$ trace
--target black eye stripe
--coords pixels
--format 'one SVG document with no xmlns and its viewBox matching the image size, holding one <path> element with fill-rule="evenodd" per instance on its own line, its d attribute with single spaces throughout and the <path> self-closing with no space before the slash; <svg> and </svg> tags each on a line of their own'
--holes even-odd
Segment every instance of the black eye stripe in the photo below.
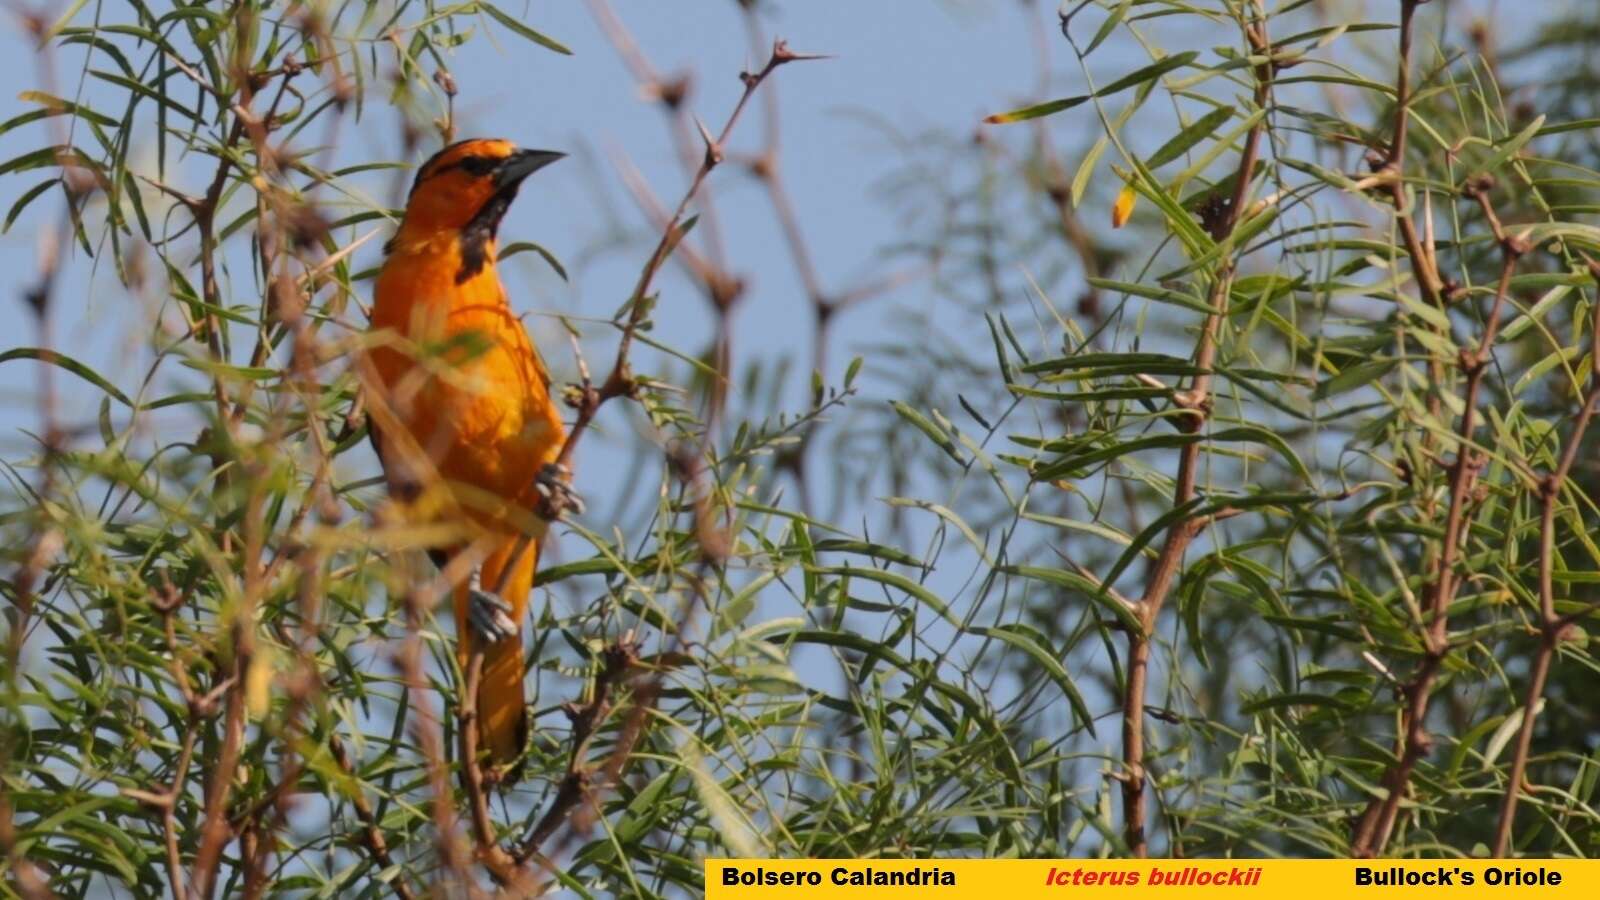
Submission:
<svg viewBox="0 0 1600 900">
<path fill-rule="evenodd" d="M 455 169 L 461 169 L 472 175 L 480 177 L 491 174 L 502 162 L 501 158 L 479 155 L 470 155 L 435 168 L 430 171 L 426 164 L 418 173 L 411 189 L 413 193 L 422 182 Z"/>
<path fill-rule="evenodd" d="M 468 156 L 454 164 L 476 176 L 482 176 L 491 173 L 499 164 L 502 160 L 484 156 Z"/>
</svg>

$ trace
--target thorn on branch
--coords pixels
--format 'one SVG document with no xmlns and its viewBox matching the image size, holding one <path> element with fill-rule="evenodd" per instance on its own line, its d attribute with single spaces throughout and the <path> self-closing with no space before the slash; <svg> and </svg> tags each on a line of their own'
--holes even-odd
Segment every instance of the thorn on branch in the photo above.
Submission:
<svg viewBox="0 0 1600 900">
<path fill-rule="evenodd" d="M 803 53 L 792 51 L 785 40 L 780 38 L 774 41 L 771 58 L 768 65 L 769 70 L 783 64 L 796 61 L 817 60 L 831 58 L 828 54 Z"/>
<path fill-rule="evenodd" d="M 704 155 L 704 168 L 708 171 L 714 168 L 724 160 L 724 154 L 721 145 L 698 117 L 695 117 L 695 123 L 705 146 Z"/>
</svg>

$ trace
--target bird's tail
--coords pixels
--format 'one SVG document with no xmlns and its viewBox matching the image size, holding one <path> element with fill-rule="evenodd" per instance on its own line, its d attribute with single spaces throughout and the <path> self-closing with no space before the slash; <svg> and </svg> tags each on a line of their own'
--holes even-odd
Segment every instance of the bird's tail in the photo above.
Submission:
<svg viewBox="0 0 1600 900">
<path fill-rule="evenodd" d="M 524 682 L 522 629 L 538 555 L 537 542 L 531 542 L 512 565 L 510 574 L 500 595 L 512 608 L 511 618 L 517 627 L 517 635 L 490 644 L 485 648 L 482 672 L 477 698 L 479 746 L 492 767 L 508 766 L 520 756 L 528 737 Z M 474 643 L 479 640 L 468 622 L 467 586 L 463 585 L 455 589 L 454 604 L 458 636 L 457 647 L 458 660 L 465 671 Z M 517 536 L 508 535 L 491 551 L 482 564 L 480 583 L 483 590 L 493 590 L 518 543 Z"/>
</svg>

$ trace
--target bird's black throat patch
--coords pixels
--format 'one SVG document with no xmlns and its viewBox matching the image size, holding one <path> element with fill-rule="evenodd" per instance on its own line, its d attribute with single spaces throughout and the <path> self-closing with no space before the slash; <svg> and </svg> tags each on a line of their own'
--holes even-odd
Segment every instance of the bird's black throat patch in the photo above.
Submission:
<svg viewBox="0 0 1600 900">
<path fill-rule="evenodd" d="M 495 240 L 500 223 L 517 193 L 517 185 L 511 185 L 494 194 L 462 229 L 460 237 L 461 251 L 461 266 L 455 277 L 456 284 L 464 283 L 481 272 L 488 261 L 489 245 Z"/>
</svg>

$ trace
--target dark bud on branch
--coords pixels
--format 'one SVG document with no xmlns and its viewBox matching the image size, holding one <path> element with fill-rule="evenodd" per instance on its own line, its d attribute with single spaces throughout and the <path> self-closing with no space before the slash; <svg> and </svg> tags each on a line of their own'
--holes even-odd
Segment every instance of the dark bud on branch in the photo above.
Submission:
<svg viewBox="0 0 1600 900">
<path fill-rule="evenodd" d="M 1464 196 L 1470 199 L 1477 199 L 1491 192 L 1496 185 L 1496 179 L 1490 173 L 1480 173 L 1469 178 L 1463 187 L 1462 191 Z"/>
</svg>

